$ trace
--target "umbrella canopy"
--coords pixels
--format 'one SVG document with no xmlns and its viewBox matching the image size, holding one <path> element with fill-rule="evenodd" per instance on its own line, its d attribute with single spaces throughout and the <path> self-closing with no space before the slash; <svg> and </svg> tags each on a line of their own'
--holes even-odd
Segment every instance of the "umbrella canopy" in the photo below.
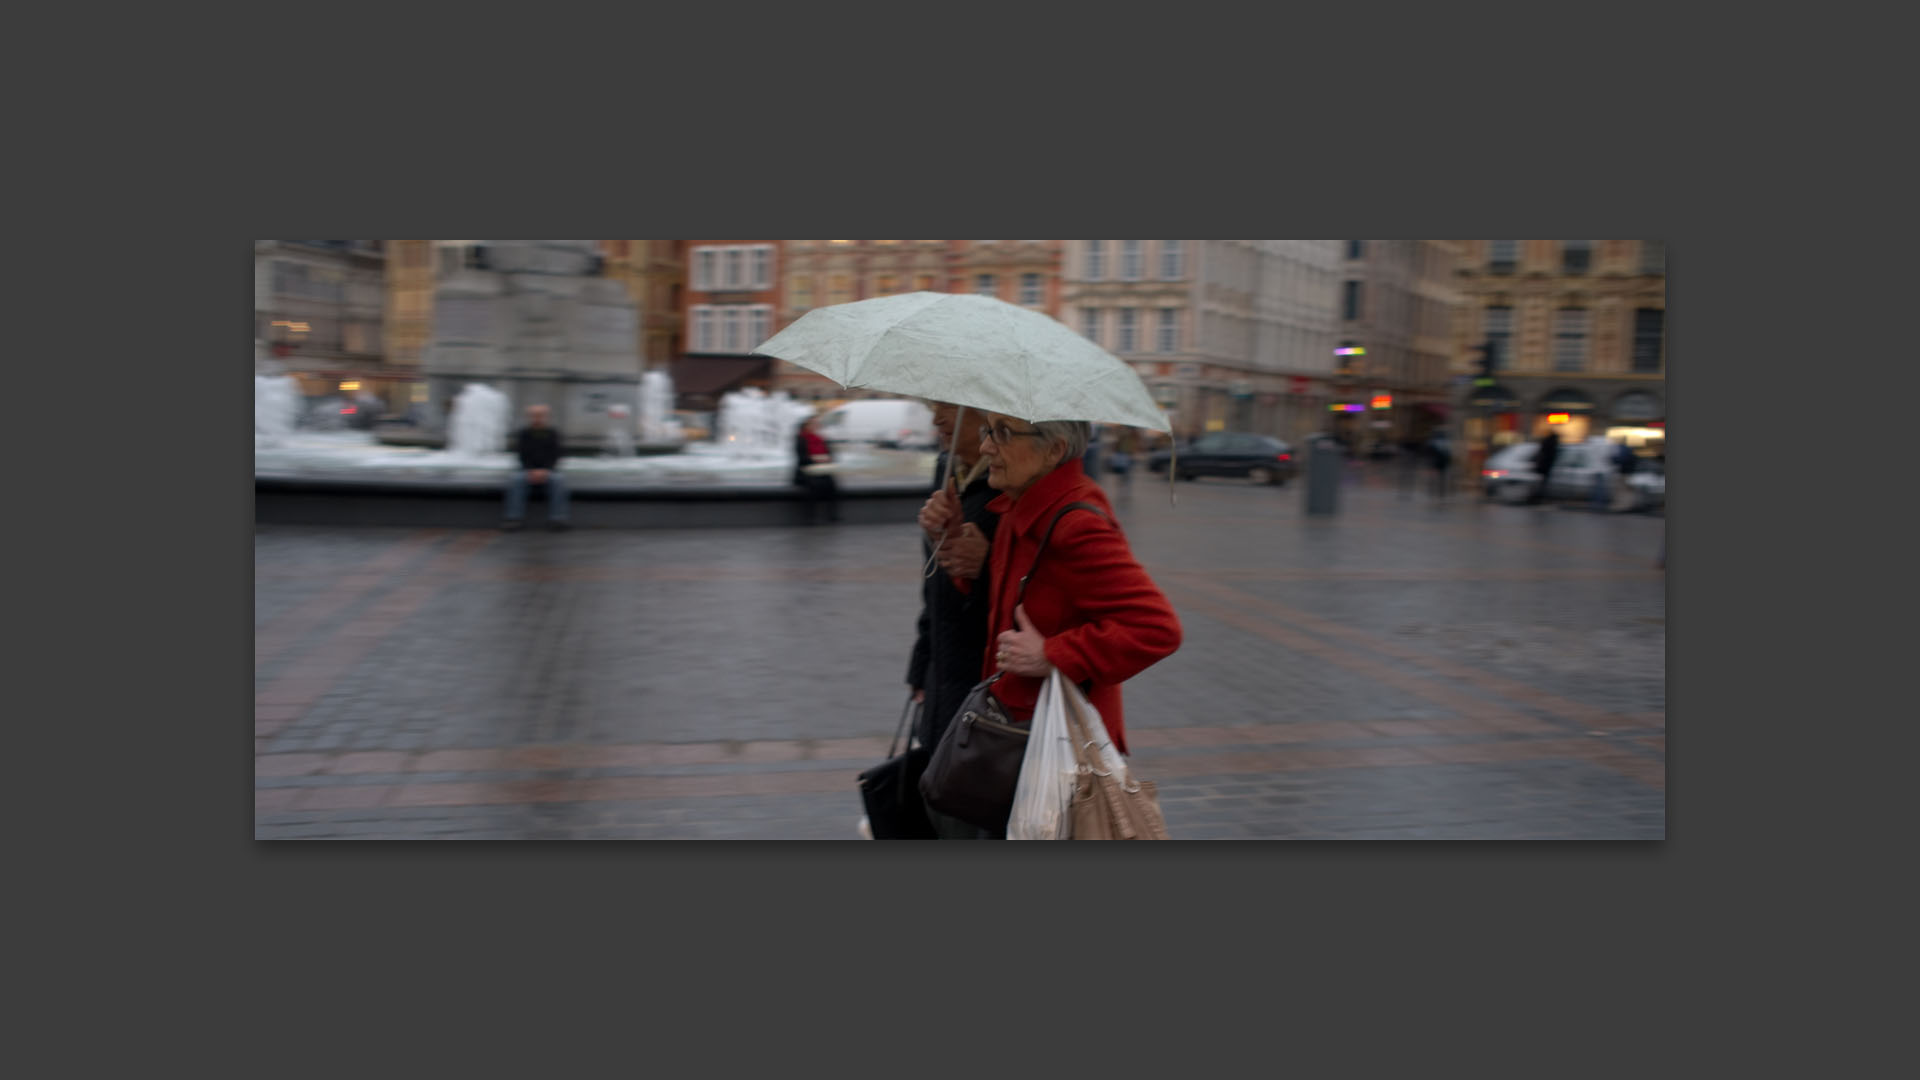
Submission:
<svg viewBox="0 0 1920 1080">
<path fill-rule="evenodd" d="M 942 401 L 1033 421 L 1072 420 L 1135 426 L 1169 433 L 1171 426 L 1135 370 L 1047 315 L 981 295 L 917 292 L 824 307 L 809 312 L 754 351 L 819 373 L 849 388 L 863 388 Z"/>
</svg>

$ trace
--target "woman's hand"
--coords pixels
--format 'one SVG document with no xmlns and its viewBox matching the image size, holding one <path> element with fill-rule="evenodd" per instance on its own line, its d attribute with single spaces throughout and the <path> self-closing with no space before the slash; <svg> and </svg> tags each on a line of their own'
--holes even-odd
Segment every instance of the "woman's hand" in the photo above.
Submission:
<svg viewBox="0 0 1920 1080">
<path fill-rule="evenodd" d="M 938 542 L 941 534 L 960 524 L 961 509 L 958 497 L 948 489 L 943 487 L 929 498 L 919 513 L 919 523 L 931 541 Z"/>
<path fill-rule="evenodd" d="M 937 557 L 939 564 L 950 578 L 971 580 L 978 576 L 989 551 L 989 542 L 975 523 L 968 522 L 963 524 L 957 534 L 951 534 L 938 550 Z"/>
<path fill-rule="evenodd" d="M 1015 612 L 1018 629 L 1001 633 L 997 639 L 996 659 L 1000 669 L 1012 674 L 1031 677 L 1044 677 L 1054 669 L 1045 656 L 1045 639 L 1033 626 L 1027 617 L 1023 605 L 1018 605 Z"/>
</svg>

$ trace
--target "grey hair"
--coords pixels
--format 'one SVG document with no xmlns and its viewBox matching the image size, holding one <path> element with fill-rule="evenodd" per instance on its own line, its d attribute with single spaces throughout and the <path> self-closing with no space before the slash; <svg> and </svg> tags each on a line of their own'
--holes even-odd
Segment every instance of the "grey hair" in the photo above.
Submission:
<svg viewBox="0 0 1920 1080">
<path fill-rule="evenodd" d="M 1091 437 L 1090 423 L 1083 421 L 1056 420 L 1034 423 L 1034 429 L 1050 443 L 1055 440 L 1065 441 L 1067 451 L 1061 463 L 1079 458 L 1085 453 Z"/>
</svg>

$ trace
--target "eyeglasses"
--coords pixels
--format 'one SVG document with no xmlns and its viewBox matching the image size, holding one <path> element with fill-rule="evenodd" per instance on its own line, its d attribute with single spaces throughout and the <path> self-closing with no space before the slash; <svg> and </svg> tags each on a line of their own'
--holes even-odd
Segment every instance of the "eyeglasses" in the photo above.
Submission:
<svg viewBox="0 0 1920 1080">
<path fill-rule="evenodd" d="M 984 438 L 1004 447 L 1014 438 L 1023 436 L 1027 437 L 1044 438 L 1044 434 L 1036 430 L 1029 430 L 1017 431 L 1010 428 L 1003 420 L 982 428 L 982 434 Z"/>
</svg>

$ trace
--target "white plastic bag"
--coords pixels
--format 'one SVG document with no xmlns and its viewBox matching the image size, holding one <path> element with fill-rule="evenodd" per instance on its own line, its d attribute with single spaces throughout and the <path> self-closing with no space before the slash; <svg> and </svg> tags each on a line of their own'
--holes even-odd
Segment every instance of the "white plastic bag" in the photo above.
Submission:
<svg viewBox="0 0 1920 1080">
<path fill-rule="evenodd" d="M 1060 674 L 1055 670 L 1041 690 L 1035 710 L 1007 830 L 1009 840 L 1069 840 L 1071 822 L 1069 806 L 1074 791 L 1078 767 L 1068 729 Z"/>
<path fill-rule="evenodd" d="M 1078 706 L 1078 713 L 1090 737 L 1096 743 L 1092 753 L 1097 753 L 1099 760 L 1099 768 L 1126 781 L 1130 774 L 1126 758 L 1114 744 L 1098 711 L 1073 684 L 1062 681 L 1060 687 L 1062 693 L 1069 695 Z M 1070 763 L 1076 770 L 1078 763 Z"/>
</svg>

